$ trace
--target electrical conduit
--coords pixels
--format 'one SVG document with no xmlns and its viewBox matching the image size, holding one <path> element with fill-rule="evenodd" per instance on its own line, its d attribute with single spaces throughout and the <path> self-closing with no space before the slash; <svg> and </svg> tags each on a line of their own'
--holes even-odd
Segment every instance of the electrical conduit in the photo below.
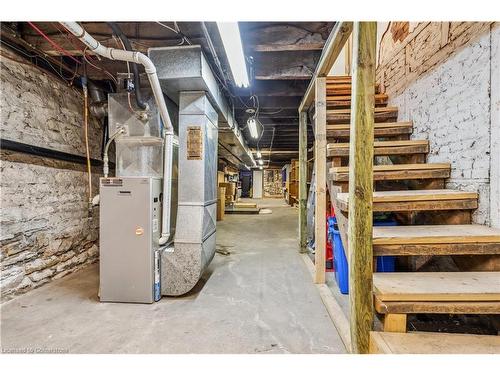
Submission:
<svg viewBox="0 0 500 375">
<path fill-rule="evenodd" d="M 164 125 L 164 140 L 165 144 L 164 151 L 163 205 L 162 216 L 162 234 L 159 241 L 161 246 L 166 244 L 170 236 L 171 187 L 173 154 L 173 137 L 174 133 L 172 124 L 167 109 L 154 64 L 147 56 L 139 52 L 128 51 L 111 48 L 104 46 L 89 34 L 76 22 L 60 22 L 64 27 L 74 35 L 92 51 L 99 55 L 113 60 L 126 61 L 143 65 L 147 74 L 160 115 Z"/>
</svg>

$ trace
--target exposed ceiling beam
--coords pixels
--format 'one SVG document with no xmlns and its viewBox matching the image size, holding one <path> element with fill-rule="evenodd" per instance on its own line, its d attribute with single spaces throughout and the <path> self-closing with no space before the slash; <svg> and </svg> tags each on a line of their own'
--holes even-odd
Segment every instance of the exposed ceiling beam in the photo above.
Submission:
<svg viewBox="0 0 500 375">
<path fill-rule="evenodd" d="M 314 71 L 320 56 L 320 51 L 291 51 L 287 52 L 254 53 L 254 61 L 255 79 L 260 80 L 290 80 L 295 79 L 299 80 L 310 79 Z"/>
<path fill-rule="evenodd" d="M 166 38 L 159 40 L 151 40 L 131 37 L 130 41 L 133 49 L 143 53 L 147 53 L 148 48 L 157 47 L 174 46 L 178 44 L 179 39 Z M 42 37 L 38 35 L 24 35 L 24 39 L 35 47 L 42 50 L 48 54 L 54 56 L 61 56 L 63 53 Z M 77 40 L 73 43 L 61 34 L 49 36 L 51 39 L 71 54 L 75 56 L 81 56 L 85 46 L 81 45 Z M 118 47 L 111 35 L 96 37 L 96 40 L 100 41 L 103 45 L 114 48 Z M 195 44 L 200 44 L 201 39 L 194 39 L 191 41 Z M 91 51 L 87 50 L 86 54 L 93 54 Z"/>
<path fill-rule="evenodd" d="M 302 97 L 307 87 L 308 83 L 303 81 L 263 81 L 255 80 L 252 82 L 251 93 L 260 96 L 300 96 Z M 246 96 L 246 97 L 250 95 L 249 89 L 235 89 L 235 94 L 241 96 Z"/>
<path fill-rule="evenodd" d="M 255 52 L 276 52 L 299 51 L 318 51 L 322 50 L 324 43 L 311 43 L 289 44 L 264 44 L 254 45 L 250 46 L 251 50 Z"/>
<path fill-rule="evenodd" d="M 263 156 L 266 156 L 270 154 L 279 155 L 291 155 L 298 154 L 299 151 L 298 150 L 278 149 L 274 149 L 272 150 L 259 150 Z M 257 149 L 253 148 L 252 150 L 254 153 L 257 152 Z"/>
<path fill-rule="evenodd" d="M 311 79 L 312 75 L 308 73 L 303 72 L 299 70 L 291 72 L 290 71 L 284 72 L 273 72 L 262 74 L 258 74 L 254 76 L 254 80 L 263 80 L 261 81 L 270 80 L 301 80 L 306 81 Z"/>
<path fill-rule="evenodd" d="M 294 109 L 296 110 L 302 98 L 299 96 L 288 96 L 284 97 L 268 96 L 259 97 L 258 102 L 260 110 L 267 109 Z M 242 97 L 243 103 L 239 101 L 235 102 L 235 108 L 245 110 L 248 108 L 242 104 L 245 103 L 248 107 L 253 108 L 253 101 L 248 97 Z"/>
<path fill-rule="evenodd" d="M 244 45 L 300 45 L 323 44 L 327 37 L 331 29 L 332 23 L 328 22 L 281 22 L 243 22 Z"/>
</svg>

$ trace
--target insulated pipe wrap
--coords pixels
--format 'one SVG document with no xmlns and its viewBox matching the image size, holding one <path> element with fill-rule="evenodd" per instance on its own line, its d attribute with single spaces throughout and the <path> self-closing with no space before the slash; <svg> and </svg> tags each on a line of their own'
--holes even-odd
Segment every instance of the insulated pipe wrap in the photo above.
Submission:
<svg viewBox="0 0 500 375">
<path fill-rule="evenodd" d="M 95 53 L 104 57 L 114 60 L 133 62 L 143 65 L 148 76 L 159 111 L 165 127 L 165 134 L 173 134 L 173 128 L 167 109 L 166 105 L 157 75 L 155 66 L 147 56 L 139 52 L 126 51 L 124 50 L 105 47 L 89 34 L 76 22 L 61 22 L 62 25 L 77 37 Z"/>
<path fill-rule="evenodd" d="M 173 136 L 174 132 L 163 95 L 154 64 L 147 56 L 139 52 L 127 51 L 105 47 L 89 34 L 76 22 L 60 22 L 64 27 L 78 38 L 83 43 L 89 47 L 94 53 L 113 60 L 125 61 L 138 63 L 143 65 L 147 74 L 159 112 L 165 128 L 163 132 L 165 141 L 163 188 L 163 197 L 171 197 L 172 166 Z M 160 238 L 160 244 L 165 244 L 170 236 L 170 223 L 171 199 L 164 199 L 162 214 L 162 234 Z"/>
</svg>

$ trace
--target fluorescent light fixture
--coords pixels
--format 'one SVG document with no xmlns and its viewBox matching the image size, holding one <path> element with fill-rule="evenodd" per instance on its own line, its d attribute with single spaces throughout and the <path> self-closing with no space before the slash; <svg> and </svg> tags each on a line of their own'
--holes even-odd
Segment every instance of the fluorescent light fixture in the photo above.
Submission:
<svg viewBox="0 0 500 375">
<path fill-rule="evenodd" d="M 239 27 L 237 22 L 217 22 L 218 29 L 221 37 L 232 74 L 235 85 L 239 87 L 249 87 L 249 80 L 241 39 Z"/>
<path fill-rule="evenodd" d="M 260 159 L 259 158 L 258 163 L 259 165 L 263 165 L 263 161 Z"/>
<path fill-rule="evenodd" d="M 254 117 L 250 117 L 247 121 L 247 123 L 251 137 L 255 139 L 259 138 L 258 137 L 258 134 L 256 121 Z"/>
<path fill-rule="evenodd" d="M 261 152 L 259 151 L 257 151 L 256 154 L 257 158 L 261 158 L 262 156 Z"/>
</svg>

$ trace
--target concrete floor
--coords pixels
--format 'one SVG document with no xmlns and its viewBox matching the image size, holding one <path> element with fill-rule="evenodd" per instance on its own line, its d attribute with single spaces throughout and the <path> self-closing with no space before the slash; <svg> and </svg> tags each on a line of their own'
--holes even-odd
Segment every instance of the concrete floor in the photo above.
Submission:
<svg viewBox="0 0 500 375">
<path fill-rule="evenodd" d="M 273 214 L 259 215 L 227 215 L 224 221 L 218 223 L 217 234 L 218 248 L 230 251 L 229 255 L 217 254 L 204 278 L 190 295 L 179 298 L 165 298 L 153 305 L 101 303 L 97 299 L 98 281 L 98 265 L 93 266 L 7 302 L 1 306 L 1 346 L 4 351 L 27 348 L 77 353 L 345 353 L 345 349 L 331 321 L 307 270 L 297 251 L 297 209 L 287 206 L 280 200 L 257 200 L 261 207 L 271 207 Z"/>
</svg>

